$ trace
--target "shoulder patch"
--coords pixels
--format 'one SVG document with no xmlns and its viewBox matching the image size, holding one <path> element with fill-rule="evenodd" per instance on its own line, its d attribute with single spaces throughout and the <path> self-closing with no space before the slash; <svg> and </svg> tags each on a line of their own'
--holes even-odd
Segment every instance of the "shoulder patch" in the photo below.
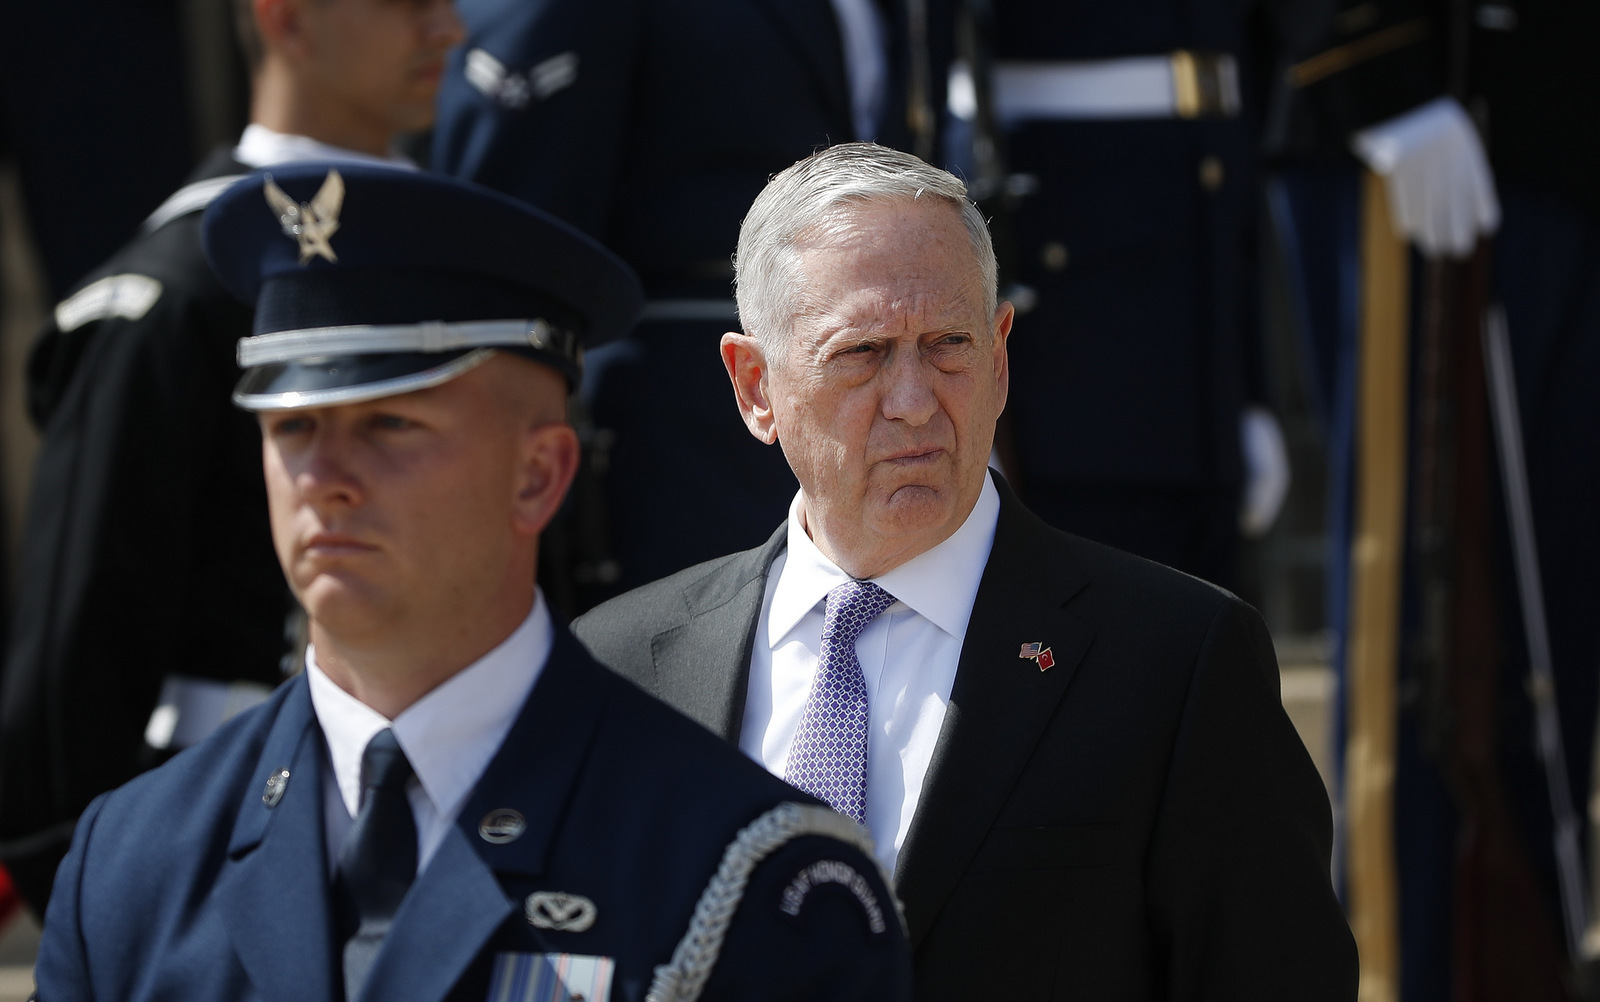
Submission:
<svg viewBox="0 0 1600 1002">
<path fill-rule="evenodd" d="M 579 59 L 577 52 L 568 51 L 549 58 L 523 71 L 512 71 L 500 60 L 482 48 L 474 48 L 467 53 L 464 74 L 469 83 L 490 99 L 510 110 L 522 110 L 533 100 L 544 100 L 576 82 Z"/>
<path fill-rule="evenodd" d="M 782 803 L 743 828 L 725 850 L 718 869 L 698 900 L 688 931 L 677 946 L 669 963 L 656 967 L 647 999 L 651 1002 L 684 1002 L 698 998 L 719 956 L 731 919 L 737 910 L 750 877 L 758 863 L 792 840 L 809 834 L 831 838 L 860 850 L 870 858 L 874 846 L 869 832 L 854 822 L 823 806 Z M 845 876 L 830 868 L 842 868 L 865 888 L 869 901 L 878 902 L 866 880 L 850 865 L 826 859 L 806 866 L 790 885 L 791 890 L 807 874 L 820 866 L 819 877 L 831 872 L 835 877 Z M 820 883 L 841 882 L 814 879 L 798 892 L 795 915 L 810 888 Z M 877 907 L 874 933 L 886 930 L 882 906 Z M 905 925 L 896 905 L 895 918 L 903 932 Z M 792 897 L 786 890 L 779 908 L 784 908 Z M 849 878 L 842 881 L 849 890 Z"/>
<path fill-rule="evenodd" d="M 107 276 L 92 283 L 57 305 L 54 312 L 55 325 L 64 334 L 91 322 L 114 317 L 130 320 L 142 319 L 159 299 L 163 290 L 162 282 L 148 276 L 132 273 Z"/>
<path fill-rule="evenodd" d="M 838 885 L 850 893 L 863 908 L 872 934 L 877 935 L 887 931 L 883 909 L 870 884 L 854 867 L 842 861 L 826 859 L 811 863 L 797 874 L 783 892 L 779 907 L 782 912 L 792 917 L 799 916 L 810 893 L 818 887 L 825 885 Z"/>
</svg>

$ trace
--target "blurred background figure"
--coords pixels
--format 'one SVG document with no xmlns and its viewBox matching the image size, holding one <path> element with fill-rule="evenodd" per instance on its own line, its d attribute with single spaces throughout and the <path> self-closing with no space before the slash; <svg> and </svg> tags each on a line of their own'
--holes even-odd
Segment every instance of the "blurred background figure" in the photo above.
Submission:
<svg viewBox="0 0 1600 1002">
<path fill-rule="evenodd" d="M 731 416 L 733 397 L 716 348 L 722 332 L 739 329 L 730 286 L 739 221 L 769 176 L 822 146 L 859 137 L 905 148 L 931 142 L 924 51 L 911 43 L 927 25 L 922 0 L 713 0 L 689 5 L 660 2 L 622 4 L 597 0 L 462 0 L 469 39 L 453 60 L 442 92 L 433 167 L 503 190 L 576 224 L 614 249 L 641 275 L 650 302 L 633 336 L 592 354 L 581 394 L 593 429 L 586 444 L 590 467 L 574 489 L 565 540 L 564 568 L 544 568 L 553 604 L 572 615 L 608 596 L 705 559 L 758 544 L 781 519 L 798 486 L 779 452 L 761 448 Z"/>
<path fill-rule="evenodd" d="M 1238 5 L 1208 0 L 1060 4 L 1034 0 L 969 0 L 961 6 L 950 106 L 957 120 L 947 158 L 964 163 L 996 217 L 1010 292 L 1022 312 L 1013 349 L 1014 373 L 999 459 L 1029 506 L 1055 525 L 1234 588 L 1241 527 L 1258 536 L 1271 526 L 1289 484 L 1286 451 L 1268 400 L 1255 295 L 1256 145 L 1240 81 L 1247 26 Z"/>
<path fill-rule="evenodd" d="M 1061 526 L 1235 587 L 1276 583 L 1236 577 L 1238 540 L 1269 527 L 1288 480 L 1283 440 L 1269 410 L 1259 331 L 1265 258 L 1284 276 L 1329 461 L 1327 590 L 1335 667 L 1342 670 L 1352 604 L 1370 597 L 1370 582 L 1351 575 L 1357 488 L 1377 471 L 1357 469 L 1360 316 L 1377 283 L 1360 269 L 1358 184 L 1365 170 L 1385 196 L 1381 227 L 1415 246 L 1420 266 L 1399 305 L 1399 358 L 1415 357 L 1416 374 L 1394 420 L 1411 461 L 1397 492 L 1412 534 L 1385 541 L 1403 571 L 1389 685 L 1401 707 L 1395 781 L 1381 792 L 1396 819 L 1381 848 L 1394 855 L 1391 925 L 1365 921 L 1364 990 L 1409 999 L 1560 997 L 1578 949 L 1571 898 L 1583 861 L 1556 837 L 1564 812 L 1545 779 L 1566 770 L 1569 800 L 1582 803 L 1588 789 L 1600 648 L 1582 610 L 1595 609 L 1596 528 L 1580 511 L 1596 483 L 1597 395 L 1579 392 L 1600 366 L 1592 239 L 1600 91 L 1551 70 L 1592 63 L 1597 16 L 1567 4 L 1184 2 L 1061 5 L 1015 0 L 967 0 L 957 6 L 947 159 L 964 165 L 993 212 L 1020 316 L 1002 462 L 1028 503 Z M 1509 322 L 1530 486 L 1559 703 L 1525 691 L 1529 672 L 1512 548 L 1500 498 L 1481 338 L 1492 290 Z M 1560 722 L 1562 764 L 1534 757 L 1539 702 Z M 1500 225 L 1506 215 L 1491 278 L 1483 260 L 1454 266 Z M 1262 177 L 1269 166 L 1273 231 L 1261 240 Z M 1353 832 L 1350 853 L 1377 849 Z M 1350 705 L 1350 728 L 1373 727 Z"/>
<path fill-rule="evenodd" d="M 1567 999 L 1584 990 L 1582 815 L 1572 807 L 1588 800 L 1600 653 L 1591 612 L 1600 598 L 1592 573 L 1600 538 L 1586 501 L 1600 485 L 1600 410 L 1591 387 L 1600 374 L 1595 213 L 1600 204 L 1600 92 L 1592 55 L 1600 41 L 1600 14 L 1589 5 L 1547 2 L 1338 4 L 1326 44 L 1299 44 L 1276 69 L 1283 88 L 1267 137 L 1276 170 L 1267 193 L 1282 248 L 1330 458 L 1328 622 L 1341 641 L 1333 661 L 1345 675 L 1352 770 L 1344 785 L 1351 909 L 1380 999 Z M 1385 350 L 1402 376 L 1391 399 L 1374 392 L 1371 359 Z M 1399 449 L 1392 467 L 1374 461 L 1374 443 L 1386 438 Z M 1393 581 L 1383 584 L 1369 557 L 1388 549 Z M 1395 531 L 1376 532 L 1373 509 L 1392 506 Z M 1389 606 L 1389 627 L 1368 615 L 1375 602 Z M 1357 695 L 1387 690 L 1390 711 Z M 1350 154 L 1371 172 L 1364 186 Z M 1397 236 L 1413 250 L 1381 248 Z"/>
<path fill-rule="evenodd" d="M 248 170 L 305 159 L 370 162 L 415 169 L 391 150 L 400 133 L 428 126 L 446 53 L 462 34 L 449 0 L 396 4 L 380 0 L 238 0 L 238 27 L 253 83 L 251 121 L 236 146 L 217 150 L 145 220 L 138 235 L 61 299 L 31 352 L 28 370 L 29 409 L 43 436 L 21 550 L 22 580 L 0 698 L 0 853 L 28 904 L 41 913 L 77 816 L 93 797 L 208 734 L 227 717 L 261 700 L 294 664 L 285 620 L 293 607 L 269 538 L 256 421 L 232 406 L 236 341 L 250 333 L 252 313 L 224 291 L 203 259 L 198 228 L 201 209 Z"/>
</svg>

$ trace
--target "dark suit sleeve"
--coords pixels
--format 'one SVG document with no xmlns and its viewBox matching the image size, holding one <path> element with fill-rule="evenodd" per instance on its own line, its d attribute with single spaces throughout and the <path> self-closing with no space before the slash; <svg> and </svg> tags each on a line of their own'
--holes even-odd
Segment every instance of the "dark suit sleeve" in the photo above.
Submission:
<svg viewBox="0 0 1600 1002">
<path fill-rule="evenodd" d="M 825 999 L 894 1002 L 910 999 L 910 960 L 906 940 L 893 897 L 875 863 L 857 849 L 829 838 L 810 836 L 794 840 L 756 868 L 732 922 L 720 957 L 701 1002 L 742 999 L 778 1002 Z"/>
<path fill-rule="evenodd" d="M 639 42 L 645 19 L 630 0 L 496 0 L 463 11 L 470 36 L 452 58 L 440 95 L 433 153 L 434 168 L 498 189 L 551 212 L 604 240 L 608 225 L 607 213 L 631 121 Z"/>
<path fill-rule="evenodd" d="M 1196 663 L 1146 864 L 1148 904 L 1159 954 L 1165 955 L 1172 998 L 1218 1000 L 1354 1000 L 1357 966 L 1353 939 L 1330 886 L 1331 812 L 1323 784 L 1281 705 L 1275 657 L 1264 625 L 1253 611 L 1231 598 L 1215 617 Z"/>
<path fill-rule="evenodd" d="M 94 998 L 90 977 L 87 951 L 80 923 L 79 903 L 83 888 L 83 873 L 89 840 L 107 796 L 100 796 L 84 811 L 78 823 L 69 853 L 56 873 L 55 883 L 34 968 L 37 997 L 41 1002 L 86 1002 Z"/>
</svg>

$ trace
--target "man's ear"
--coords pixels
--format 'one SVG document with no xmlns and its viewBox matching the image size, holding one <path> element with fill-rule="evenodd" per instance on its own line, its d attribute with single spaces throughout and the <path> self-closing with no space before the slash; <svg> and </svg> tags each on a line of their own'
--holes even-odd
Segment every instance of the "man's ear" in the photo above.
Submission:
<svg viewBox="0 0 1600 1002">
<path fill-rule="evenodd" d="M 251 0 L 251 4 L 263 45 L 268 53 L 276 52 L 287 55 L 301 55 L 307 43 L 301 5 L 297 0 Z"/>
<path fill-rule="evenodd" d="M 993 325 L 992 361 L 999 391 L 997 411 L 1003 411 L 1008 396 L 1009 384 L 1009 368 L 1008 339 L 1016 316 L 1013 304 L 1008 301 L 1002 301 L 997 308 Z"/>
<path fill-rule="evenodd" d="M 752 435 L 765 444 L 772 445 L 778 440 L 776 422 L 770 399 L 768 382 L 769 368 L 763 349 L 754 337 L 746 334 L 731 332 L 723 334 L 720 347 L 722 358 L 731 380 L 741 416 Z"/>
<path fill-rule="evenodd" d="M 572 426 L 561 420 L 532 426 L 522 430 L 517 474 L 513 523 L 518 532 L 530 537 L 537 537 L 555 516 L 574 478 L 579 462 L 579 445 L 577 435 Z"/>
</svg>

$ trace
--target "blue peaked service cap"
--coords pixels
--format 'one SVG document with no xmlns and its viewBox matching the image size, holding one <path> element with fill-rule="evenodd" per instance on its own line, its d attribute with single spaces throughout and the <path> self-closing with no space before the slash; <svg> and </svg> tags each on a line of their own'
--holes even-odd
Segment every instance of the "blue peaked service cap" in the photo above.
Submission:
<svg viewBox="0 0 1600 1002">
<path fill-rule="evenodd" d="M 253 335 L 239 342 L 240 379 L 232 399 L 247 410 L 287 409 L 352 403 L 440 385 L 485 361 L 495 351 L 509 351 L 551 366 L 577 384 L 584 349 L 621 335 L 631 327 L 643 304 L 637 276 L 620 259 L 580 231 L 534 208 L 476 185 L 438 175 L 359 164 L 297 163 L 250 176 L 227 189 L 206 211 L 201 230 L 206 256 L 228 291 L 256 308 Z"/>
</svg>

